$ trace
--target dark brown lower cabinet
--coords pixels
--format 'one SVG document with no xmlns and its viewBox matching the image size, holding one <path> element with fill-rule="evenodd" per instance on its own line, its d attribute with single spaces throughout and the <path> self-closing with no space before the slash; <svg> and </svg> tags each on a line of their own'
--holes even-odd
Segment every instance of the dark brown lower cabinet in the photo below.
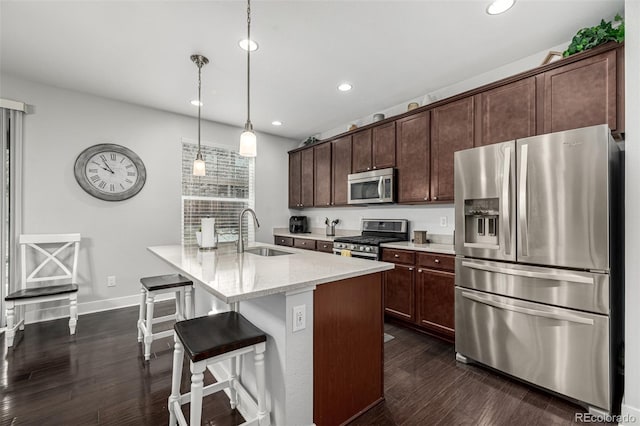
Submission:
<svg viewBox="0 0 640 426">
<path fill-rule="evenodd" d="M 415 275 L 415 267 L 396 264 L 395 269 L 385 272 L 384 294 L 385 296 L 385 313 L 403 320 L 415 321 L 415 304 L 414 299 L 415 291 L 414 287 Z"/>
<path fill-rule="evenodd" d="M 455 283 L 454 264 L 455 256 L 423 252 L 416 252 L 408 250 L 383 249 L 382 257 L 383 261 L 396 263 L 394 270 L 385 272 L 385 284 L 384 288 L 385 302 L 385 314 L 387 318 L 405 326 L 422 331 L 449 341 L 453 341 L 455 336 L 454 325 L 454 289 Z"/>
<path fill-rule="evenodd" d="M 429 329 L 437 333 L 454 338 L 454 297 L 455 273 L 419 268 L 418 267 L 416 277 L 416 295 L 417 319 L 418 325 Z"/>
<path fill-rule="evenodd" d="M 327 241 L 315 240 L 307 238 L 296 238 L 281 236 L 274 236 L 274 244 L 283 246 L 301 248 L 301 249 L 314 250 L 321 252 L 329 253 L 333 253 L 333 244 L 331 241 Z"/>
</svg>

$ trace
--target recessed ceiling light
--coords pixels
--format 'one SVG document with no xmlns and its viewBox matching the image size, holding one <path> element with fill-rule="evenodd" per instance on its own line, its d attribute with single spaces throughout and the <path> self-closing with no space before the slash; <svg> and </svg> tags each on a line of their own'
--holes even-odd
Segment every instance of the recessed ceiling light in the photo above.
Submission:
<svg viewBox="0 0 640 426">
<path fill-rule="evenodd" d="M 344 82 L 346 83 L 342 83 L 337 87 L 339 91 L 345 92 L 350 90 L 352 89 L 352 85 L 348 83 Z"/>
<path fill-rule="evenodd" d="M 283 123 L 281 121 L 275 120 L 274 122 L 273 120 L 271 124 L 274 126 L 281 126 Z"/>
<path fill-rule="evenodd" d="M 257 50 L 259 46 L 258 46 L 257 42 L 256 42 L 252 40 L 244 39 L 238 42 L 238 43 L 241 48 L 246 51 L 247 50 L 253 51 Z"/>
<path fill-rule="evenodd" d="M 190 102 L 192 105 L 197 107 L 198 106 L 203 106 L 203 103 L 198 101 L 197 99 L 193 99 L 195 100 L 191 100 Z"/>
<path fill-rule="evenodd" d="M 486 12 L 491 15 L 495 15 L 503 13 L 510 9 L 515 3 L 515 0 L 495 0 L 487 7 Z"/>
</svg>

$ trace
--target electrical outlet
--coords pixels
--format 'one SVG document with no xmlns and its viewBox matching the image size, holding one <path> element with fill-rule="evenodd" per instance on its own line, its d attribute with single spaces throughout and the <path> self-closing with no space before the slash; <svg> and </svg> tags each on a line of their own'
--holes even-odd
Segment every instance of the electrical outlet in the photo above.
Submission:
<svg viewBox="0 0 640 426">
<path fill-rule="evenodd" d="M 440 216 L 440 226 L 442 227 L 446 227 L 447 225 L 447 218 L 446 216 L 442 216 L 441 218 Z"/>
<path fill-rule="evenodd" d="M 116 285 L 116 277 L 114 276 L 108 276 L 107 279 L 107 286 L 110 287 L 115 287 Z"/>
<path fill-rule="evenodd" d="M 293 307 L 293 332 L 301 331 L 306 328 L 306 305 L 301 305 Z"/>
</svg>

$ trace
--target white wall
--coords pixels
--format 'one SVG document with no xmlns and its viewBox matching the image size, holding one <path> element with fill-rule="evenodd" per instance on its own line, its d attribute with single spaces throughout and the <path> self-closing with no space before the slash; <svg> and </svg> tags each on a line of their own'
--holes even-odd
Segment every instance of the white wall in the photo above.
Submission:
<svg viewBox="0 0 640 426">
<path fill-rule="evenodd" d="M 426 205 L 406 206 L 394 205 L 359 207 L 326 208 L 306 209 L 299 211 L 291 210 L 292 214 L 308 215 L 310 226 L 314 228 L 324 228 L 325 217 L 332 219 L 340 218 L 340 223 L 336 226 L 336 230 L 359 230 L 361 218 L 386 219 L 408 219 L 410 223 L 410 233 L 414 230 L 426 230 L 430 234 L 443 234 L 452 235 L 454 228 L 454 210 L 453 205 Z M 440 226 L 441 217 L 446 217 L 447 226 Z"/>
<path fill-rule="evenodd" d="M 626 155 L 626 184 L 625 261 L 625 372 L 625 394 L 623 404 L 623 414 L 633 415 L 636 419 L 635 423 L 628 422 L 628 424 L 638 424 L 640 420 L 640 335 L 637 330 L 640 325 L 640 311 L 637 306 L 640 299 L 640 244 L 640 225 L 638 221 L 640 204 L 640 138 L 640 82 L 637 77 L 640 73 L 640 3 L 636 0 L 625 0 L 625 7 L 625 73 L 627 77 L 625 81 L 626 117 L 625 121 L 626 131 L 625 139 Z"/>
<path fill-rule="evenodd" d="M 12 75 L 1 75 L 0 97 L 22 101 L 34 107 L 34 113 L 26 116 L 24 122 L 24 233 L 80 232 L 83 236 L 80 274 L 85 285 L 80 292 L 81 313 L 83 303 L 138 294 L 139 277 L 171 272 L 169 268 L 146 251 L 146 246 L 181 243 L 181 138 L 197 139 L 197 119 L 27 81 Z M 137 196 L 123 202 L 105 202 L 88 195 L 76 183 L 73 170 L 76 157 L 85 148 L 105 141 L 127 146 L 141 157 L 147 169 L 147 184 Z M 286 223 L 289 213 L 287 209 L 287 151 L 297 146 L 295 141 L 265 134 L 258 134 L 258 156 L 256 160 L 256 210 L 263 225 L 256 234 L 259 241 L 271 241 L 271 228 L 277 224 Z M 236 147 L 241 129 L 205 121 L 202 129 L 203 141 Z M 116 275 L 118 286 L 109 288 L 105 284 L 108 275 Z"/>
</svg>

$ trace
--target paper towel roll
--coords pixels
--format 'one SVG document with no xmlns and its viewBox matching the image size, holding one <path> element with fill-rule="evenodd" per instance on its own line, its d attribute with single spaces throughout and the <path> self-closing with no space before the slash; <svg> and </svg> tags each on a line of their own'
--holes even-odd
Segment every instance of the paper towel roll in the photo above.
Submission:
<svg viewBox="0 0 640 426">
<path fill-rule="evenodd" d="M 201 243 L 201 247 L 206 248 L 215 247 L 215 218 L 202 218 L 201 221 L 202 239 Z"/>
</svg>

